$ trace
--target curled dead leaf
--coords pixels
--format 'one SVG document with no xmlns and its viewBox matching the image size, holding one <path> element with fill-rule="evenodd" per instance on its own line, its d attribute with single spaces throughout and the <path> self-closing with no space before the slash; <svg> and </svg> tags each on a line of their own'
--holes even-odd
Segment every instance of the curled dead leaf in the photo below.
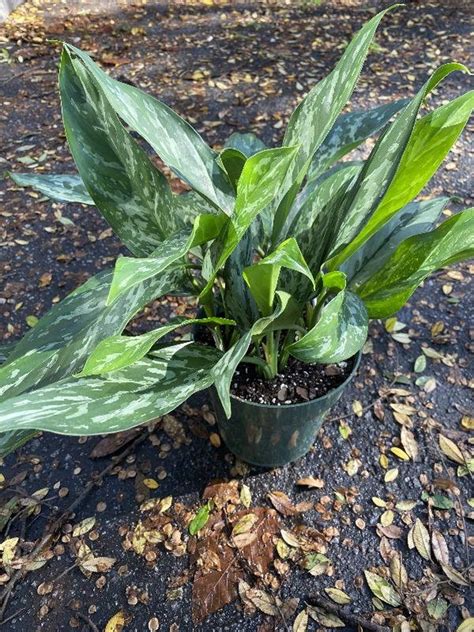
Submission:
<svg viewBox="0 0 474 632">
<path fill-rule="evenodd" d="M 96 522 L 96 517 L 88 517 L 79 522 L 74 528 L 72 534 L 73 537 L 79 537 L 86 534 L 91 531 L 94 526 Z"/>
<path fill-rule="evenodd" d="M 319 624 L 328 628 L 336 628 L 345 627 L 346 624 L 338 617 L 334 614 L 328 612 L 321 608 L 307 605 L 307 609 L 309 616 Z"/>
<path fill-rule="evenodd" d="M 319 489 L 323 488 L 325 484 L 323 480 L 318 478 L 310 477 L 306 477 L 304 478 L 298 479 L 296 484 L 300 486 L 303 486 L 311 488 L 315 488 Z"/>
<path fill-rule="evenodd" d="M 412 431 L 407 428 L 406 426 L 402 426 L 400 436 L 401 442 L 405 451 L 412 460 L 416 461 L 418 457 L 418 445 L 416 441 L 415 437 Z"/>
<path fill-rule="evenodd" d="M 260 589 L 254 588 L 250 588 L 246 593 L 246 597 L 250 600 L 257 609 L 266 614 L 272 616 L 279 616 L 279 610 L 277 606 L 275 598 L 271 595 Z"/>
</svg>

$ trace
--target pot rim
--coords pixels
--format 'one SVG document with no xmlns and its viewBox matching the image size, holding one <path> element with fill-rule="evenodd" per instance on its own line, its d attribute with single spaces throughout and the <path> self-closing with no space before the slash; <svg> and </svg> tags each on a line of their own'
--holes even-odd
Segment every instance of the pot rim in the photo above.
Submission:
<svg viewBox="0 0 474 632">
<path fill-rule="evenodd" d="M 354 364 L 350 373 L 344 381 L 337 387 L 329 391 L 324 395 L 320 397 L 314 398 L 305 402 L 300 402 L 292 404 L 285 404 L 281 405 L 275 404 L 263 404 L 244 399 L 230 393 L 230 398 L 248 406 L 259 408 L 284 410 L 289 409 L 294 409 L 312 405 L 318 402 L 322 401 L 335 393 L 337 393 L 344 389 L 354 376 L 360 364 L 362 353 L 361 349 L 352 357 L 354 360 Z"/>
</svg>

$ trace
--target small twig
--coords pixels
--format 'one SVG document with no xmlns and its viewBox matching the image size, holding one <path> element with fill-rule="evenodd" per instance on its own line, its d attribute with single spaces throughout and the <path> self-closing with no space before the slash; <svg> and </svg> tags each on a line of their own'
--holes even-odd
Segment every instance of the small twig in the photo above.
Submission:
<svg viewBox="0 0 474 632">
<path fill-rule="evenodd" d="M 53 583 L 55 583 L 57 582 L 70 572 L 72 570 L 78 566 L 78 562 L 76 560 L 73 564 L 68 567 L 61 573 L 56 577 L 54 578 Z"/>
<path fill-rule="evenodd" d="M 78 611 L 74 611 L 75 616 L 83 621 L 90 627 L 93 632 L 99 632 L 99 629 L 94 623 L 89 616 Z"/>
<path fill-rule="evenodd" d="M 26 607 L 24 607 L 20 609 L 7 618 L 0 622 L 0 626 L 2 626 L 6 624 L 8 622 L 14 619 L 21 613 L 26 610 Z"/>
<path fill-rule="evenodd" d="M 320 607 L 329 612 L 337 616 L 346 623 L 354 626 L 358 626 L 371 632 L 390 632 L 390 627 L 381 625 L 372 622 L 356 614 L 345 607 L 340 606 L 322 597 L 316 596 L 309 599 L 309 605 L 314 605 Z"/>
<path fill-rule="evenodd" d="M 91 481 L 86 486 L 83 491 L 71 504 L 66 510 L 62 512 L 54 522 L 50 526 L 45 529 L 46 532 L 28 557 L 28 561 L 34 561 L 37 556 L 42 552 L 54 537 L 68 518 L 96 486 L 101 483 L 104 478 L 140 444 L 149 436 L 150 432 L 146 431 L 141 434 L 118 456 L 112 459 L 112 462 Z M 0 625 L 3 618 L 13 590 L 16 584 L 23 574 L 22 569 L 19 569 L 13 574 L 0 597 L 2 604 L 0 611 Z"/>
</svg>

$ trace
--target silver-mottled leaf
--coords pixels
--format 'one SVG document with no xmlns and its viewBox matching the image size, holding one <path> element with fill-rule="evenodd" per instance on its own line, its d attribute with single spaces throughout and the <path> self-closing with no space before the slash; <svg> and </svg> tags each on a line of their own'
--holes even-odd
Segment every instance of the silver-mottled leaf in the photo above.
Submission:
<svg viewBox="0 0 474 632">
<path fill-rule="evenodd" d="M 328 263 L 330 269 L 335 269 L 367 240 L 375 230 L 371 232 L 367 231 L 367 221 L 377 209 L 395 177 L 405 154 L 408 149 L 420 107 L 427 96 L 443 79 L 454 71 L 467 70 L 462 64 L 450 63 L 438 68 L 408 105 L 401 110 L 379 139 L 366 162 L 351 196 L 347 197 L 342 211 L 344 220 L 339 230 L 338 238 L 334 247 L 332 259 Z M 384 216 L 378 227 L 390 219 L 390 215 Z M 403 206 L 408 199 L 399 206 Z"/>
<path fill-rule="evenodd" d="M 409 204 L 402 209 L 367 241 L 350 257 L 344 262 L 340 269 L 345 272 L 350 282 L 350 287 L 356 287 L 365 281 L 378 271 L 402 241 L 413 235 L 425 233 L 432 228 L 448 203 L 450 198 L 443 197 Z"/>
<path fill-rule="evenodd" d="M 185 343 L 163 349 L 148 359 L 140 361 L 107 377 L 68 378 L 0 403 L 0 432 L 12 430 L 37 429 L 72 435 L 99 434 L 122 431 L 168 413 L 195 392 L 209 387 L 212 382 L 212 368 L 221 355 L 212 348 Z"/>
<path fill-rule="evenodd" d="M 367 337 L 368 325 L 367 312 L 362 301 L 354 294 L 347 290 L 342 290 L 323 307 L 319 318 L 315 326 L 297 341 L 288 347 L 290 354 L 303 362 L 316 363 L 332 363 L 341 361 L 351 357 L 362 348 Z"/>
<path fill-rule="evenodd" d="M 233 320 L 215 317 L 196 319 L 182 319 L 140 335 L 136 336 L 113 336 L 103 339 L 89 357 L 83 369 L 77 377 L 85 377 L 95 375 L 100 375 L 120 370 L 142 359 L 161 338 L 181 327 L 201 325 L 235 325 Z"/>
<path fill-rule="evenodd" d="M 172 194 L 164 176 L 155 168 L 144 151 L 126 131 L 107 100 L 99 84 L 86 70 L 80 61 L 72 59 L 65 48 L 61 57 L 60 84 L 63 120 L 68 142 L 82 180 L 98 208 L 129 250 L 139 257 L 150 254 L 164 238 L 176 231 L 181 222 L 173 216 Z"/>
<path fill-rule="evenodd" d="M 194 189 L 228 214 L 232 212 L 235 197 L 232 187 L 216 161 L 216 154 L 190 125 L 167 106 L 148 94 L 133 86 L 115 80 L 100 69 L 86 53 L 67 43 L 66 48 L 81 60 L 87 70 L 97 81 L 112 107 L 122 120 L 144 138 L 171 169 Z"/>
<path fill-rule="evenodd" d="M 402 242 L 379 270 L 356 290 L 358 294 L 363 300 L 371 318 L 384 318 L 393 314 L 404 305 L 421 282 L 435 270 L 458 261 L 474 256 L 474 207 L 455 215 L 441 224 L 438 228 L 422 235 L 415 235 Z"/>
<path fill-rule="evenodd" d="M 408 103 L 408 99 L 403 99 L 382 105 L 367 111 L 355 111 L 339 115 L 330 131 L 314 156 L 307 174 L 307 179 L 310 180 L 318 176 L 332 164 L 361 144 L 366 139 L 380 131 L 396 113 Z"/>
<path fill-rule="evenodd" d="M 238 185 L 234 213 L 223 227 L 221 233 L 215 241 L 211 248 L 211 255 L 213 271 L 207 284 L 201 293 L 201 299 L 203 303 L 209 295 L 215 278 L 218 271 L 226 262 L 251 224 L 262 210 L 274 199 L 283 197 L 290 184 L 288 177 L 289 169 L 295 158 L 297 152 L 296 148 L 284 147 L 285 148 L 270 149 L 259 152 L 246 161 Z"/>
<path fill-rule="evenodd" d="M 239 133 L 235 132 L 226 141 L 224 146 L 227 148 L 233 148 L 238 150 L 244 154 L 248 158 L 262 150 L 266 149 L 266 145 L 253 133 Z"/>
<path fill-rule="evenodd" d="M 328 134 L 350 96 L 357 81 L 377 27 L 385 14 L 390 9 L 386 9 L 375 16 L 365 24 L 351 41 L 332 72 L 314 86 L 309 93 L 292 113 L 284 138 L 283 145 L 288 146 L 300 145 L 297 159 L 291 168 L 290 180 L 295 184 L 275 212 L 272 240 L 273 244 L 277 243 L 296 195 L 315 153 Z"/>
<path fill-rule="evenodd" d="M 94 205 L 94 201 L 89 194 L 80 176 L 75 174 L 46 174 L 24 173 L 9 173 L 9 175 L 16 184 L 23 187 L 31 187 L 50 198 L 58 201 L 73 202 L 89 205 Z"/>
<path fill-rule="evenodd" d="M 416 197 L 427 184 L 438 168 L 458 138 L 470 117 L 474 104 L 474 91 L 471 91 L 438 108 L 416 121 L 408 143 L 404 151 L 396 172 L 382 200 L 356 238 L 355 243 L 350 246 L 352 250 L 365 241 L 378 230 L 402 207 Z M 454 70 L 463 69 L 455 66 Z"/>
<path fill-rule="evenodd" d="M 200 215 L 195 218 L 193 229 L 185 229 L 175 234 L 163 242 L 155 249 L 150 257 L 142 258 L 121 257 L 117 260 L 107 302 L 112 305 L 123 293 L 148 280 L 155 278 L 190 251 L 193 247 L 214 239 L 219 233 L 227 219 L 225 215 Z"/>
</svg>

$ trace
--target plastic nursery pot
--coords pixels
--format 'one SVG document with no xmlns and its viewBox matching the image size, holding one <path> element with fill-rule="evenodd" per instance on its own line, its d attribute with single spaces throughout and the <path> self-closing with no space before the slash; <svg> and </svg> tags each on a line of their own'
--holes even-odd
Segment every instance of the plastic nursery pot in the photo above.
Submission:
<svg viewBox="0 0 474 632">
<path fill-rule="evenodd" d="M 351 373 L 343 383 L 322 397 L 301 403 L 289 405 L 265 405 L 243 400 L 231 395 L 232 410 L 231 417 L 227 420 L 215 388 L 210 388 L 210 395 L 221 436 L 230 451 L 240 459 L 251 464 L 266 467 L 275 467 L 287 464 L 305 455 L 313 445 L 316 436 L 328 412 L 340 398 L 343 392 L 352 379 L 359 365 L 361 356 L 360 351 L 355 357 Z"/>
</svg>

